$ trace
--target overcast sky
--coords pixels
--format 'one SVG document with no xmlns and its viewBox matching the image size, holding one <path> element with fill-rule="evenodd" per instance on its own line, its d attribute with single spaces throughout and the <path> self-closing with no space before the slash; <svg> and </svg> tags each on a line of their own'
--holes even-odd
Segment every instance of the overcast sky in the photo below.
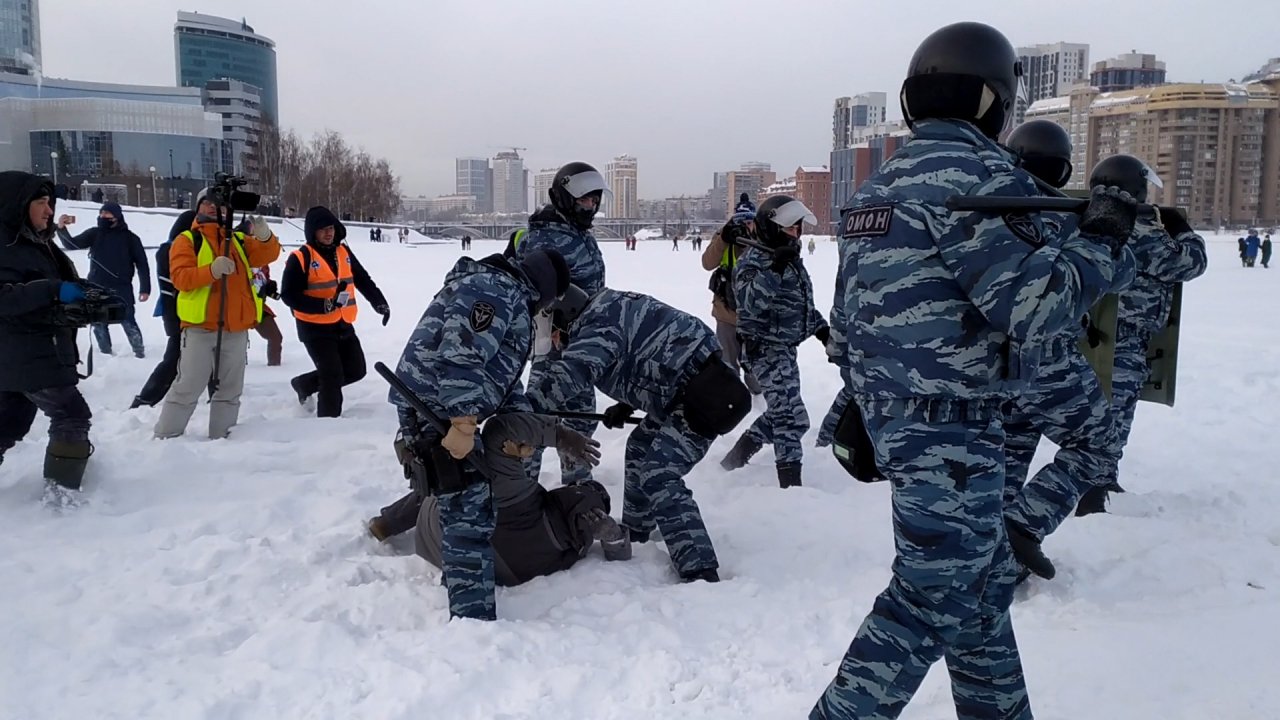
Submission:
<svg viewBox="0 0 1280 720">
<path fill-rule="evenodd" d="M 1218 82 L 1241 77 L 1280 53 L 1280 3 L 1270 0 L 1160 3 L 1072 0 L 1055 3 L 859 0 L 594 0 L 219 0 L 201 5 L 180 0 L 40 0 L 44 72 L 51 77 L 159 85 L 175 83 L 173 27 L 179 8 L 245 20 L 277 43 L 281 124 L 307 135 L 327 127 L 343 133 L 351 143 L 390 160 L 407 194 L 453 193 L 455 156 L 493 156 L 504 145 L 519 145 L 531 171 L 581 159 L 599 166 L 623 152 L 638 157 L 640 197 L 705 192 L 715 171 L 733 169 L 746 160 L 768 161 L 785 176 L 800 164 L 827 164 L 831 138 L 831 106 L 835 97 L 880 89 L 895 97 L 906 65 L 918 42 L 936 27 L 959 20 L 981 20 L 999 28 L 1017 45 L 1062 41 L 1090 43 L 1090 63 L 1132 50 L 1156 53 L 1168 66 L 1170 80 Z"/>
</svg>

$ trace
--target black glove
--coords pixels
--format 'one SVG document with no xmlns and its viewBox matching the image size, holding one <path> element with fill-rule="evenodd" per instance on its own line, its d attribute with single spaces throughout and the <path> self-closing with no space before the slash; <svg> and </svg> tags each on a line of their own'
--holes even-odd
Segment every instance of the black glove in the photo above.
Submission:
<svg viewBox="0 0 1280 720">
<path fill-rule="evenodd" d="M 1182 211 L 1176 207 L 1164 206 L 1159 206 L 1158 209 L 1160 219 L 1163 226 L 1171 237 L 1177 238 L 1180 234 L 1193 231 Z"/>
<path fill-rule="evenodd" d="M 385 302 L 374 307 L 375 312 L 376 312 L 382 316 L 382 325 L 385 327 L 390 320 L 391 312 L 389 307 Z"/>
<path fill-rule="evenodd" d="M 601 458 L 600 442 L 563 425 L 556 425 L 556 448 L 562 460 L 567 461 L 571 466 L 592 468 L 598 466 Z"/>
<path fill-rule="evenodd" d="M 278 285 L 276 281 L 272 280 L 268 280 L 261 286 L 259 293 L 260 297 L 278 299 L 279 297 Z"/>
<path fill-rule="evenodd" d="M 779 247 L 773 251 L 773 259 L 771 265 L 771 269 L 777 273 L 782 274 L 790 263 L 799 257 L 799 251 L 798 247 L 789 244 Z"/>
<path fill-rule="evenodd" d="M 1137 201 L 1132 195 L 1114 186 L 1098 186 L 1092 190 L 1087 208 L 1083 214 L 1079 227 L 1080 231 L 1106 237 L 1114 253 L 1118 252 L 1127 243 L 1132 232 L 1137 218 Z"/>
<path fill-rule="evenodd" d="M 813 337 L 817 338 L 824 347 L 827 345 L 830 337 L 830 327 L 827 325 L 822 325 L 813 335 Z"/>
<path fill-rule="evenodd" d="M 625 421 L 630 419 L 635 410 L 634 408 L 624 403 L 618 403 L 604 410 L 602 423 L 606 428 L 617 429 L 624 427 Z"/>
<path fill-rule="evenodd" d="M 1092 323 L 1091 318 L 1087 316 L 1082 320 L 1085 331 L 1086 339 L 1090 348 L 1097 348 L 1105 342 L 1106 337 L 1102 330 Z"/>
</svg>

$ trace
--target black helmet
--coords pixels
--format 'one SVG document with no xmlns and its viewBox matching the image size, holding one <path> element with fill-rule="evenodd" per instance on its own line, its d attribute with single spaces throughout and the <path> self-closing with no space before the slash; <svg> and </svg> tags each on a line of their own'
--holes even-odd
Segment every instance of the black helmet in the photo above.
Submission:
<svg viewBox="0 0 1280 720">
<path fill-rule="evenodd" d="M 756 233 L 759 238 L 772 247 L 780 246 L 796 240 L 782 231 L 803 222 L 816 223 L 816 217 L 802 202 L 786 195 L 777 195 L 769 198 L 761 203 L 755 214 Z"/>
<path fill-rule="evenodd" d="M 586 292 L 576 285 L 571 283 L 555 302 L 548 306 L 552 313 L 552 328 L 568 335 L 572 325 L 580 315 L 590 301 L 590 297 Z"/>
<path fill-rule="evenodd" d="M 974 22 L 961 22 L 943 27 L 925 38 L 911 59 L 900 97 L 903 115 L 910 127 L 916 121 L 930 118 L 957 119 L 972 122 L 989 138 L 995 139 L 1003 129 L 1007 118 L 1012 118 L 1022 67 L 1014 48 L 1004 35 L 990 26 Z"/>
<path fill-rule="evenodd" d="M 1162 188 L 1162 182 L 1152 169 L 1141 160 L 1131 155 L 1120 154 L 1108 157 L 1097 163 L 1090 174 L 1089 183 L 1090 188 L 1101 186 L 1114 186 L 1129 193 L 1140 203 L 1146 203 L 1148 198 L 1148 181 Z"/>
<path fill-rule="evenodd" d="M 571 162 L 560 168 L 555 175 L 549 193 L 549 198 L 553 207 L 573 225 L 581 230 L 589 229 L 597 212 L 603 205 L 609 190 L 603 177 L 592 165 L 582 162 Z M 598 202 L 595 209 L 584 208 L 576 203 L 579 198 L 594 194 Z"/>
<path fill-rule="evenodd" d="M 1020 167 L 1055 188 L 1063 188 L 1070 179 L 1073 170 L 1071 162 L 1072 148 L 1070 137 L 1066 130 L 1052 121 L 1038 119 L 1022 123 L 1010 133 L 1005 145 L 1018 156 Z"/>
</svg>

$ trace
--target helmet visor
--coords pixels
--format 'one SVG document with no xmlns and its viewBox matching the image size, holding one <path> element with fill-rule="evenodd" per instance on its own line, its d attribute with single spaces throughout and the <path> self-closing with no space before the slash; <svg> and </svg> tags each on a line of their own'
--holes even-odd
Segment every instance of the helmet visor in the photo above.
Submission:
<svg viewBox="0 0 1280 720">
<path fill-rule="evenodd" d="M 817 224 L 817 217 L 799 200 L 792 200 L 777 208 L 770 220 L 779 227 L 786 228 L 791 227 L 803 221 L 813 225 Z"/>
<path fill-rule="evenodd" d="M 1163 189 L 1164 186 L 1162 181 L 1154 170 L 1144 162 L 1142 164 L 1142 175 L 1146 180 L 1158 188 Z"/>
<path fill-rule="evenodd" d="M 599 191 L 601 195 L 600 203 L 603 208 L 613 196 L 603 176 L 597 171 L 578 172 L 568 178 L 568 182 L 563 185 L 564 189 L 575 199 L 579 199 L 593 192 Z"/>
</svg>

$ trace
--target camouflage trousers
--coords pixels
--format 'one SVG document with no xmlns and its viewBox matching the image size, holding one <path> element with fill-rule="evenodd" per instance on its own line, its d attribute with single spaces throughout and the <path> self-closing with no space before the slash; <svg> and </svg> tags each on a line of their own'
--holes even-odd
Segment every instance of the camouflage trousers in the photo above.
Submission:
<svg viewBox="0 0 1280 720">
<path fill-rule="evenodd" d="M 1006 407 L 1005 436 L 1005 474 L 1004 503 L 1006 517 L 1042 541 L 1073 513 L 1081 495 L 1090 488 L 1108 482 L 1114 475 L 1119 456 L 1115 417 L 1094 371 L 1071 336 L 1050 340 L 1034 383 Z M 1060 447 L 1052 460 L 1023 485 L 1042 433 Z"/>
<path fill-rule="evenodd" d="M 1002 507 L 1004 462 L 1002 417 L 999 404 L 868 400 L 863 408 L 880 468 L 891 482 L 896 555 L 890 585 L 878 596 L 842 660 L 835 677 L 812 710 L 810 719 L 887 719 L 899 716 L 936 660 L 945 657 L 959 720 L 1026 720 L 1032 716 L 1009 611 L 1018 570 L 1005 535 Z"/>
<path fill-rule="evenodd" d="M 767 404 L 767 410 L 751 425 L 746 434 L 759 443 L 773 445 L 776 464 L 801 463 L 803 456 L 801 439 L 810 426 L 810 421 L 800 393 L 800 381 L 796 348 L 774 344 L 749 343 L 745 350 L 742 365 L 758 378 Z"/>
<path fill-rule="evenodd" d="M 488 620 L 496 620 L 495 567 L 491 539 L 495 530 L 496 518 L 489 481 L 480 481 L 459 492 L 437 495 L 442 536 L 441 550 L 444 582 L 448 595 L 450 615 L 454 617 Z M 465 472 L 476 472 L 472 467 Z"/>
<path fill-rule="evenodd" d="M 682 576 L 702 570 L 718 568 L 718 561 L 698 506 L 683 477 L 704 457 L 713 441 L 688 429 L 682 410 L 678 409 L 664 420 L 648 414 L 628 437 L 625 452 L 623 526 L 643 535 L 659 529 L 677 571 Z"/>
<path fill-rule="evenodd" d="M 1150 337 L 1141 333 L 1126 333 L 1123 326 L 1118 333 L 1112 378 L 1112 404 L 1116 427 L 1114 451 L 1117 461 L 1121 458 L 1129 436 L 1142 390 L 1149 378 L 1150 370 L 1146 352 Z M 1118 478 L 1118 467 L 1113 467 L 1110 474 L 1101 484 L 1115 483 Z"/>
<path fill-rule="evenodd" d="M 536 358 L 531 365 L 526 395 L 534 412 L 547 413 L 562 411 L 595 413 L 595 389 L 591 388 L 558 407 L 537 390 L 537 379 L 541 377 L 550 363 L 557 357 L 555 352 Z M 584 466 L 570 468 L 562 468 L 561 479 L 564 485 L 576 484 L 592 478 L 591 468 Z M 561 422 L 566 426 L 588 436 L 592 436 L 600 423 L 593 420 L 567 419 Z M 540 473 L 542 452 L 538 451 L 528 459 L 526 465 L 532 478 L 537 482 Z"/>
<path fill-rule="evenodd" d="M 816 443 L 819 448 L 830 446 L 834 441 L 834 435 L 845 409 L 852 400 L 852 383 L 850 369 L 841 367 L 840 374 L 844 383 L 833 402 L 827 414 L 821 423 Z"/>
</svg>

